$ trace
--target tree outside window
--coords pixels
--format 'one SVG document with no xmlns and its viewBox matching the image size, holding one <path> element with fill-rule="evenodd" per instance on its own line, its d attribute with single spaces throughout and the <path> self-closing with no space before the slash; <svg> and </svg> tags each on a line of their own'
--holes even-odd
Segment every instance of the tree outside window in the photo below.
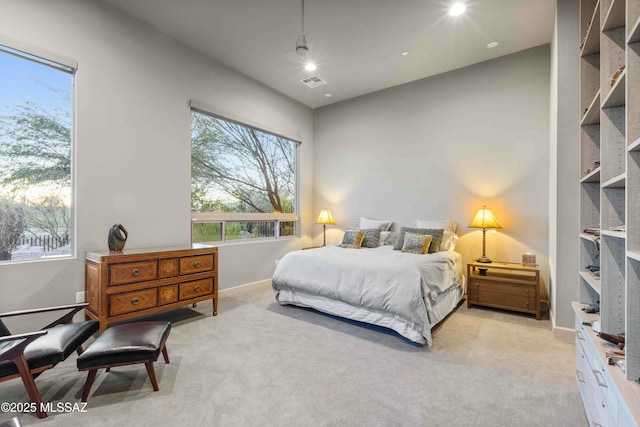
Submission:
<svg viewBox="0 0 640 427">
<path fill-rule="evenodd" d="M 297 219 L 296 212 L 296 154 L 298 143 L 282 137 L 231 121 L 193 110 L 192 115 L 192 241 L 197 242 L 210 242 L 283 237 L 295 235 Z"/>
<path fill-rule="evenodd" d="M 0 45 L 0 260 L 24 260 L 56 256 L 71 255 L 71 220 L 72 116 L 73 70 L 62 66 Z"/>
</svg>

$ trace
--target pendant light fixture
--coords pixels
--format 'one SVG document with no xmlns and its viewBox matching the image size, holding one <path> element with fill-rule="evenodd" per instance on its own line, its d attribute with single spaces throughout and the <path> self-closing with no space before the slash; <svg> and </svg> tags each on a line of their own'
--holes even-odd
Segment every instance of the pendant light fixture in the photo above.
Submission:
<svg viewBox="0 0 640 427">
<path fill-rule="evenodd" d="M 302 33 L 298 37 L 296 44 L 296 54 L 301 57 L 305 59 L 305 69 L 308 71 L 314 71 L 316 68 L 315 64 L 308 58 L 309 50 L 307 43 L 305 32 L 304 24 L 305 6 L 305 0 L 302 0 L 301 16 L 302 26 Z"/>
</svg>

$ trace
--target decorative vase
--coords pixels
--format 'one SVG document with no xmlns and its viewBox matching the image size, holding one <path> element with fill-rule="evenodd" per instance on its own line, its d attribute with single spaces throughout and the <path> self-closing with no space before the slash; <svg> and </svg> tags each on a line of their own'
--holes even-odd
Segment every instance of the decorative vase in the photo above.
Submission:
<svg viewBox="0 0 640 427">
<path fill-rule="evenodd" d="M 108 235 L 108 246 L 110 251 L 119 252 L 124 248 L 126 241 L 128 237 L 128 233 L 124 227 L 120 224 L 114 224 L 110 229 Z"/>
</svg>

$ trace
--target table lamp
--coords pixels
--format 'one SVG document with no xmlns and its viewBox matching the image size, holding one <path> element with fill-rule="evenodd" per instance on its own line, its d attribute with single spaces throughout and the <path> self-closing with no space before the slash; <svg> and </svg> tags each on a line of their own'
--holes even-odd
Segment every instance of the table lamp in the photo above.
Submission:
<svg viewBox="0 0 640 427">
<path fill-rule="evenodd" d="M 323 246 L 326 246 L 326 225 L 335 225 L 335 222 L 332 216 L 330 211 L 327 209 L 322 209 L 316 221 L 316 223 L 322 224 L 323 226 Z"/>
<path fill-rule="evenodd" d="M 475 261 L 485 263 L 491 263 L 492 261 L 486 255 L 486 229 L 497 229 L 502 228 L 497 222 L 495 217 L 490 208 L 484 206 L 478 209 L 477 213 L 468 227 L 473 228 L 482 228 L 482 256 Z"/>
</svg>

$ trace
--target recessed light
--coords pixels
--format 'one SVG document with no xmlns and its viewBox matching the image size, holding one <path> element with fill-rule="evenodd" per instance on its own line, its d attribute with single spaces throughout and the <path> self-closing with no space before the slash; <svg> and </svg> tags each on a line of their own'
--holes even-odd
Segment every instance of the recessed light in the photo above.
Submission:
<svg viewBox="0 0 640 427">
<path fill-rule="evenodd" d="M 326 93 L 323 95 L 327 98 L 333 97 L 332 96 L 332 94 L 330 93 Z"/>
<path fill-rule="evenodd" d="M 490 49 L 497 47 L 499 44 L 499 42 L 495 41 L 491 41 L 493 42 L 490 42 L 485 46 Z"/>
<path fill-rule="evenodd" d="M 315 64 L 311 62 L 309 62 L 305 64 L 305 70 L 309 71 L 313 71 L 317 68 Z"/>
<path fill-rule="evenodd" d="M 403 56 L 408 56 L 409 52 L 408 51 L 404 51 L 400 54 Z"/>
<path fill-rule="evenodd" d="M 449 15 L 454 16 L 458 16 L 462 14 L 466 9 L 465 5 L 461 3 L 457 3 L 453 4 L 449 11 Z"/>
</svg>

